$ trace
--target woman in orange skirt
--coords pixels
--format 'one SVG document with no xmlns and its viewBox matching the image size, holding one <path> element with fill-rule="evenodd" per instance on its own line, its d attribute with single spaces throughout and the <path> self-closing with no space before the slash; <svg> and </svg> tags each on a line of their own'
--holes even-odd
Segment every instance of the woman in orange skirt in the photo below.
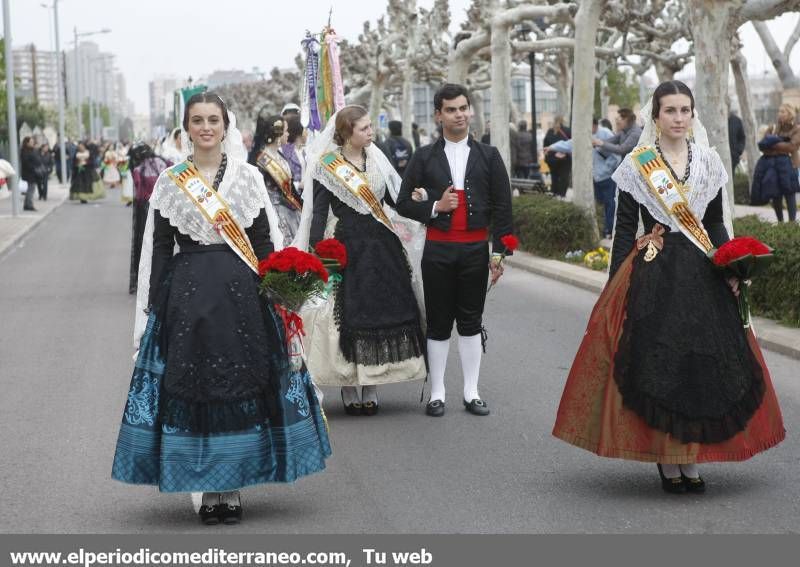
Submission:
<svg viewBox="0 0 800 567">
<path fill-rule="evenodd" d="M 669 81 L 658 86 L 651 103 L 641 111 L 646 123 L 639 145 L 619 166 L 613 177 L 619 189 L 610 278 L 591 315 L 586 332 L 565 385 L 553 433 L 556 437 L 602 456 L 657 463 L 663 489 L 669 493 L 706 491 L 696 463 L 745 460 L 779 443 L 785 436 L 781 413 L 764 359 L 751 329 L 743 327 L 737 308 L 738 280 L 725 278 L 706 257 L 706 251 L 727 241 L 731 232 L 727 216 L 726 173 L 718 154 L 708 147 L 706 134 L 695 114 L 692 91 L 680 81 Z M 640 218 L 645 235 L 635 238 Z"/>
</svg>

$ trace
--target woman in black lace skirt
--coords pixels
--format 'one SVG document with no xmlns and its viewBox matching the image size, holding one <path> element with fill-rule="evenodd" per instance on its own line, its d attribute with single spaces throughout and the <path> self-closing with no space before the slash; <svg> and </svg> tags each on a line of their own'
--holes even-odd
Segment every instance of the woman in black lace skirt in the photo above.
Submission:
<svg viewBox="0 0 800 567">
<path fill-rule="evenodd" d="M 652 108 L 642 110 L 648 122 L 637 146 L 612 176 L 620 189 L 609 280 L 594 309 L 561 400 L 553 435 L 603 456 L 658 463 L 663 489 L 668 492 L 704 492 L 705 484 L 696 466 L 700 462 L 744 460 L 779 443 L 785 436 L 779 405 L 753 330 L 744 328 L 737 309 L 738 280 L 726 280 L 707 257 L 707 252 L 730 239 L 725 219 L 727 174 L 717 153 L 708 147 L 704 129 L 694 115 L 694 99 L 688 87 L 677 80 L 660 84 L 653 95 Z M 636 239 L 638 220 L 644 224 L 644 235 Z"/>
<path fill-rule="evenodd" d="M 372 415 L 378 411 L 377 385 L 423 379 L 426 375 L 424 352 L 425 341 L 420 312 L 421 280 L 416 278 L 421 250 L 421 225 L 395 216 L 389 206 L 393 206 L 391 191 L 399 189 L 399 178 L 383 154 L 372 145 L 372 126 L 366 110 L 359 106 L 346 106 L 335 115 L 333 141 L 323 151 L 309 152 L 308 177 L 313 180 L 313 204 L 304 211 L 305 218 L 313 212 L 308 236 L 311 246 L 323 239 L 331 210 L 337 221 L 333 235 L 345 245 L 348 259 L 341 282 L 334 286 L 325 304 L 303 313 L 307 334 L 306 349 L 312 376 L 316 384 L 340 386 L 346 413 Z M 333 128 L 326 128 L 329 137 Z"/>
</svg>

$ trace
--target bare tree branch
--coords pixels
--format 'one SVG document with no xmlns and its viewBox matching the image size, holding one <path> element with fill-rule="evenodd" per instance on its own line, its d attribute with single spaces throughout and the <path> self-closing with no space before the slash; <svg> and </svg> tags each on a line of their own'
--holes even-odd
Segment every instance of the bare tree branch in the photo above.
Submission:
<svg viewBox="0 0 800 567">
<path fill-rule="evenodd" d="M 800 19 L 799 17 L 797 23 L 794 29 L 785 46 L 783 53 L 784 57 L 788 60 L 796 44 L 800 38 Z"/>
</svg>

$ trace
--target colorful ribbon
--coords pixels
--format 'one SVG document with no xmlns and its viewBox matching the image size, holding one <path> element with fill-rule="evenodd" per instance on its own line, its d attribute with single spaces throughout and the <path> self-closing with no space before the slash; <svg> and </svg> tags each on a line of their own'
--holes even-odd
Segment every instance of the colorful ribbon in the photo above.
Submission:
<svg viewBox="0 0 800 567">
<path fill-rule="evenodd" d="M 317 95 L 318 95 L 318 106 L 321 118 L 324 122 L 328 121 L 333 113 L 333 85 L 331 63 L 329 55 L 329 46 L 327 39 L 323 39 L 321 47 L 321 52 L 319 56 L 319 79 Z"/>
<path fill-rule="evenodd" d="M 317 131 L 321 130 L 321 123 L 317 100 L 317 83 L 320 45 L 316 38 L 309 36 L 301 42 L 306 54 L 306 64 L 303 93 L 301 93 L 302 99 L 302 105 L 301 114 L 308 114 L 307 125 L 308 130 Z"/>
<path fill-rule="evenodd" d="M 343 279 L 341 274 L 329 270 L 329 278 L 327 283 L 324 288 L 323 293 L 325 297 L 328 297 L 336 284 L 341 283 Z M 338 262 L 336 264 L 338 267 Z"/>
<path fill-rule="evenodd" d="M 345 106 L 344 88 L 339 57 L 338 43 L 342 40 L 333 30 L 331 30 L 325 37 L 325 42 L 328 47 L 328 55 L 330 63 L 332 99 L 334 111 L 337 112 Z"/>
</svg>

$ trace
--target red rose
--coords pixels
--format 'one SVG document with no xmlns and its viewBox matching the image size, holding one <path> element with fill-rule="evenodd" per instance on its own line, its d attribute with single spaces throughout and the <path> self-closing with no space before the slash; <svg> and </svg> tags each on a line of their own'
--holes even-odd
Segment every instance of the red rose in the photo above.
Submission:
<svg viewBox="0 0 800 567">
<path fill-rule="evenodd" d="M 519 241 L 517 237 L 512 234 L 504 235 L 500 240 L 507 251 L 512 252 L 516 250 L 519 245 Z"/>
</svg>

